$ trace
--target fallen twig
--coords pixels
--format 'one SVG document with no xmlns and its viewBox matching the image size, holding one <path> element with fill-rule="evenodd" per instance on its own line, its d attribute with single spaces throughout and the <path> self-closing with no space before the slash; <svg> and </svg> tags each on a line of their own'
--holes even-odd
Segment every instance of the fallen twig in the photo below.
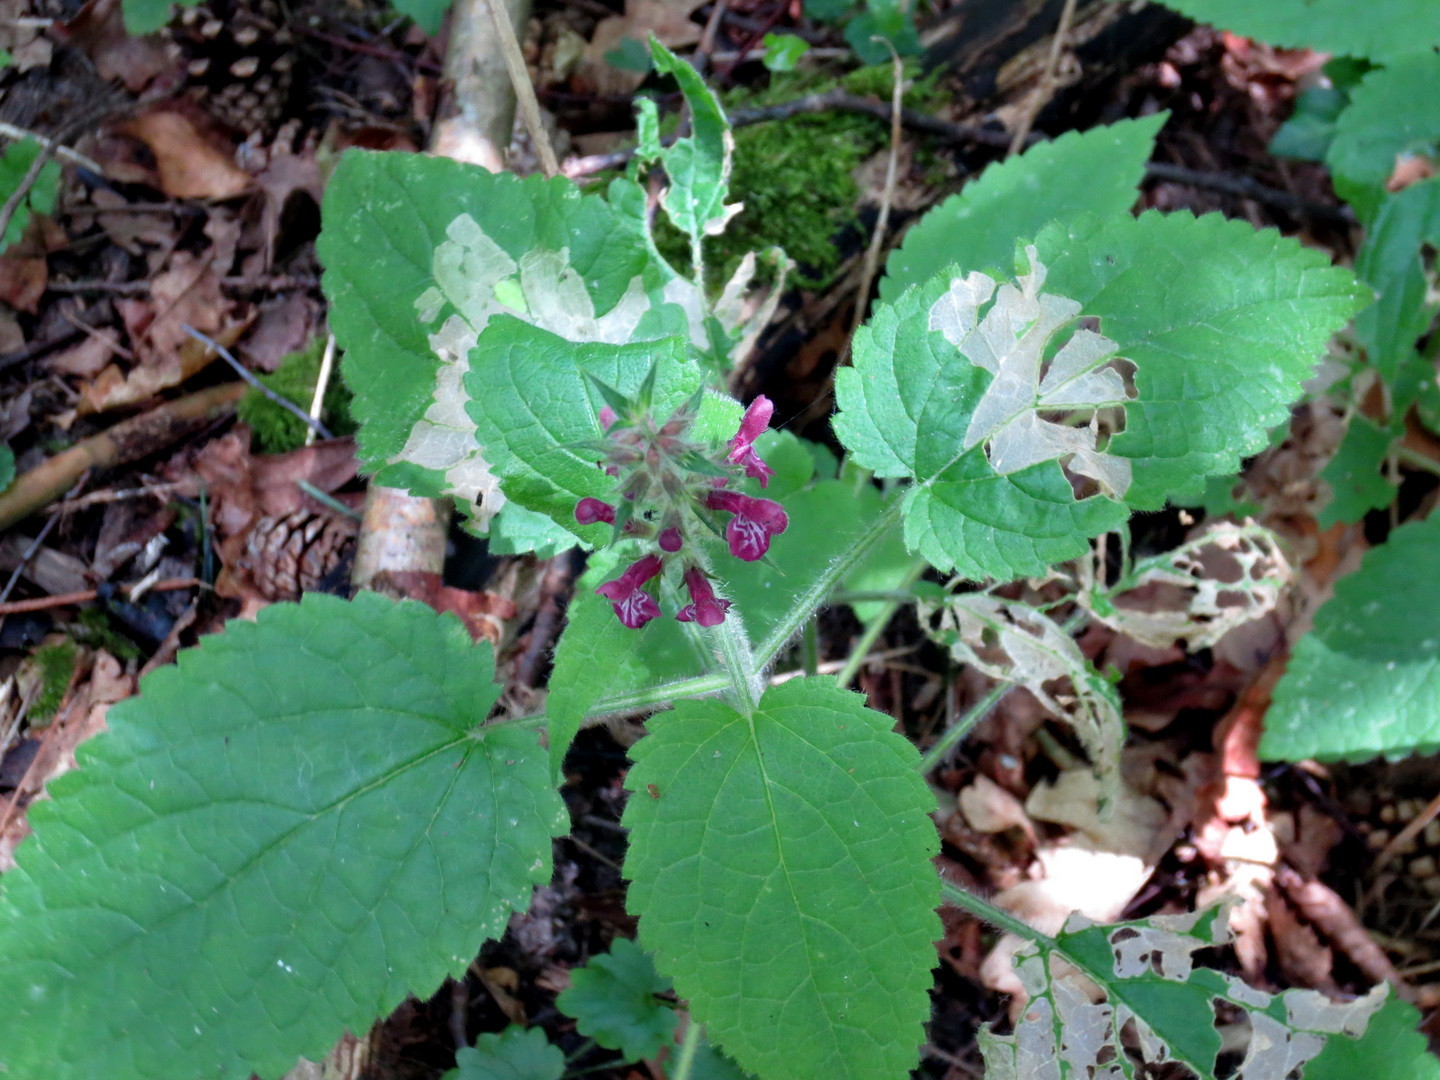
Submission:
<svg viewBox="0 0 1440 1080">
<path fill-rule="evenodd" d="M 273 403 L 289 412 L 323 438 L 328 439 L 333 437 L 330 431 L 317 418 L 265 385 L 260 379 L 242 365 L 226 347 L 190 326 L 185 324 L 184 330 L 219 356 L 247 383 Z"/>
<path fill-rule="evenodd" d="M 233 409 L 248 388 L 242 381 L 215 386 L 164 404 L 144 414 L 122 422 L 67 449 L 20 476 L 0 496 L 0 530 L 41 509 L 66 492 L 87 469 L 108 468 L 134 461 L 165 448 L 194 428 Z"/>
<path fill-rule="evenodd" d="M 80 605 L 98 599 L 98 590 L 92 589 L 75 592 L 0 603 L 0 617 L 52 609 L 58 607 Z M 173 591 L 202 586 L 201 580 L 192 577 L 163 580 L 149 585 L 145 592 L 156 592 Z"/>
</svg>

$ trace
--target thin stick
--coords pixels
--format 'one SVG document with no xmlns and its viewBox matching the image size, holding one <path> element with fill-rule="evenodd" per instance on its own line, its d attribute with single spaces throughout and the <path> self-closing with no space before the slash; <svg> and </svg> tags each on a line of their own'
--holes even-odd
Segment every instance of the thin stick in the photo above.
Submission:
<svg viewBox="0 0 1440 1080">
<path fill-rule="evenodd" d="M 98 591 L 93 589 L 69 593 L 0 603 L 0 617 L 52 609 L 57 607 L 74 606 L 91 602 L 98 599 Z M 144 591 L 151 592 L 175 591 L 199 586 L 203 584 L 198 578 L 176 578 L 153 583 Z"/>
<path fill-rule="evenodd" d="M 1060 59 L 1068 36 L 1076 7 L 1076 0 L 1065 0 L 1057 27 L 1040 81 L 1031 98 L 1031 103 L 1025 110 L 1007 150 L 1007 156 L 1013 156 L 1026 146 L 1033 123 L 1046 102 L 1054 93 Z"/>
<path fill-rule="evenodd" d="M 51 517 L 44 525 L 31 543 L 22 554 L 11 575 L 5 585 L 0 591 L 0 605 L 4 604 L 17 584 L 24 568 L 40 549 L 48 535 L 52 531 L 59 519 L 58 517 Z"/>
<path fill-rule="evenodd" d="M 1419 814 L 1388 842 L 1374 858 L 1371 868 L 1372 876 L 1382 870 L 1403 846 L 1417 837 L 1440 813 L 1440 795 L 1437 795 L 1421 810 Z"/>
<path fill-rule="evenodd" d="M 321 362 L 314 394 L 309 411 L 309 416 L 313 422 L 305 436 L 304 445 L 308 446 L 314 443 L 317 433 L 314 425 L 320 422 L 324 400 L 332 374 L 336 343 L 335 335 L 331 333 L 328 338 Z"/>
<path fill-rule="evenodd" d="M 103 175 L 103 169 L 92 159 L 67 146 L 62 145 L 42 135 L 0 120 L 0 136 L 12 139 L 32 139 L 43 147 L 54 145 L 53 155 L 70 163 L 87 169 L 99 175 Z"/>
<path fill-rule="evenodd" d="M 904 63 L 892 47 L 892 91 L 890 145 L 885 181 L 878 215 L 871 239 L 863 260 L 850 331 L 836 366 L 842 366 L 847 363 L 854 339 L 867 313 L 870 292 L 878 266 L 880 254 L 883 248 L 896 185 L 902 128 L 904 77 Z"/>
<path fill-rule="evenodd" d="M 292 402 L 268 387 L 238 361 L 229 350 L 213 339 L 186 324 L 183 328 L 186 332 L 216 353 L 248 384 L 272 402 L 290 412 L 323 438 L 328 439 L 333 437 L 329 430 L 318 420 Z"/>
<path fill-rule="evenodd" d="M 545 176 L 554 177 L 560 173 L 559 164 L 544 126 L 539 103 L 529 76 L 518 39 L 503 0 L 486 0 L 495 24 L 502 54 L 510 77 L 521 117 Z"/>
<path fill-rule="evenodd" d="M 45 166 L 57 152 L 59 144 L 53 141 L 47 141 L 36 156 L 19 184 L 0 208 L 0 237 L 4 236 L 20 206 L 31 192 Z"/>
</svg>

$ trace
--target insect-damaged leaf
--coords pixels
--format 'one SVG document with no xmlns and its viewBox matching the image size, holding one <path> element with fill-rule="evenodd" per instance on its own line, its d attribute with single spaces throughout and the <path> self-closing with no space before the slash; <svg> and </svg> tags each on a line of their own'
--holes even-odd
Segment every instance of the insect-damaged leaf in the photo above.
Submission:
<svg viewBox="0 0 1440 1080">
<path fill-rule="evenodd" d="M 1030 999 L 1012 1035 L 999 1037 L 985 1027 L 979 1038 L 988 1080 L 1128 1080 L 1139 1075 L 1138 1064 L 1180 1063 L 1201 1080 L 1216 1080 L 1216 1061 L 1223 1044 L 1214 1020 L 1217 1002 L 1238 1010 L 1249 1021 L 1250 1036 L 1244 1059 L 1229 1080 L 1281 1080 L 1321 1052 L 1330 1038 L 1358 1038 L 1387 999 L 1389 987 L 1381 984 L 1360 1000 L 1339 1004 L 1312 990 L 1291 990 L 1277 996 L 1254 989 L 1236 977 L 1194 965 L 1194 953 L 1229 941 L 1224 907 L 1100 927 L 1075 914 L 1051 943 L 1024 945 L 1015 955 L 1016 972 Z M 1102 1000 L 1093 1000 L 1089 983 L 1102 990 Z M 1128 1045 L 1121 1032 L 1129 1027 L 1136 1041 Z"/>
</svg>

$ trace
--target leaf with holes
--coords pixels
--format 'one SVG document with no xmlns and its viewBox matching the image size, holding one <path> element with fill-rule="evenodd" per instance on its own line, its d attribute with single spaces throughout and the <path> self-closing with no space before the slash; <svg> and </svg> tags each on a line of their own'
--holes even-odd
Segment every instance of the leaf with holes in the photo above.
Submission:
<svg viewBox="0 0 1440 1080">
<path fill-rule="evenodd" d="M 1088 755 L 1100 785 L 1102 810 L 1119 796 L 1120 754 L 1126 732 L 1119 695 L 1114 686 L 1097 671 L 1068 633 L 1045 613 L 1021 602 L 1001 600 L 985 593 L 963 593 L 948 597 L 944 604 L 920 603 L 919 614 L 931 638 L 947 648 L 954 659 L 992 678 L 1024 687 L 1046 710 L 1072 727 Z"/>
<path fill-rule="evenodd" d="M 677 1020 L 674 1010 L 659 997 L 671 993 L 670 981 L 657 973 L 649 955 L 632 941 L 618 938 L 607 953 L 593 957 L 584 967 L 571 970 L 571 986 L 558 995 L 555 1006 L 576 1021 L 576 1029 L 605 1048 L 620 1051 L 626 1061 L 639 1061 L 650 1057 L 672 1042 Z"/>
<path fill-rule="evenodd" d="M 719 100 L 690 62 L 681 59 L 652 36 L 650 43 L 651 55 L 657 72 L 675 78 L 690 109 L 691 132 L 658 153 L 670 183 L 660 201 L 672 223 L 691 239 L 692 251 L 698 256 L 703 237 L 721 234 L 729 220 L 743 208 L 738 204 L 726 204 L 735 140 Z"/>
<path fill-rule="evenodd" d="M 1440 1061 L 1430 1052 L 1427 1038 L 1417 1029 L 1421 1019 L 1417 1008 L 1398 998 L 1391 997 L 1373 1017 L 1361 1038 L 1331 1038 L 1320 1053 L 1305 1068 L 1302 1080 L 1355 1080 L 1359 1076 L 1369 1080 L 1440 1080 Z"/>
<path fill-rule="evenodd" d="M 456 1068 L 444 1074 L 441 1080 L 560 1080 L 566 1070 L 565 1054 L 547 1039 L 544 1030 L 513 1025 L 498 1034 L 489 1033 L 478 1036 L 474 1046 L 460 1049 L 456 1054 Z"/>
<path fill-rule="evenodd" d="M 1313 630 L 1300 639 L 1267 713 L 1259 754 L 1266 759 L 1301 760 L 1309 758 L 1359 760 L 1376 757 L 1431 753 L 1440 748 L 1440 579 L 1434 571 L 1440 559 L 1440 514 L 1401 526 L 1381 545 L 1368 552 L 1358 570 L 1339 581 L 1333 597 L 1317 612 Z"/>
<path fill-rule="evenodd" d="M 347 151 L 326 189 L 318 251 L 326 269 L 324 284 L 332 305 L 331 324 L 345 353 L 345 377 L 354 392 L 360 457 L 379 482 L 429 495 L 452 495 L 481 527 L 504 502 L 470 414 L 464 378 L 478 338 L 497 314 L 519 319 L 571 342 L 616 344 L 690 333 L 683 307 L 664 298 L 667 282 L 681 282 L 652 255 L 642 221 L 562 179 L 520 178 L 426 155 Z"/>
<path fill-rule="evenodd" d="M 1440 9 L 1430 0 L 1271 0 L 1262 4 L 1249 0 L 1161 0 L 1166 6 L 1212 26 L 1286 48 L 1305 48 L 1385 62 L 1440 46 Z"/>
<path fill-rule="evenodd" d="M 1047 271 L 1030 250 L 1030 267 L 1016 285 L 999 283 L 977 270 L 964 277 L 947 273 L 880 310 L 856 338 L 853 367 L 838 371 L 836 433 L 861 463 L 882 476 L 908 476 L 917 481 L 905 496 L 905 541 L 938 568 L 977 578 L 1019 576 L 1082 553 L 1088 537 L 1118 525 L 1127 515 L 1118 498 L 1129 485 L 1129 463 L 1106 453 L 1093 427 L 1052 420 L 1062 410 L 1083 415 L 1128 401 L 1125 380 L 1115 367 L 1116 345 L 1100 334 L 1073 326 L 1081 308 L 1066 298 L 1043 292 Z M 1105 492 L 1077 501 L 1059 461 L 1062 457 Z"/>
<path fill-rule="evenodd" d="M 1229 942 L 1225 908 L 1099 927 L 1075 914 L 1052 942 L 1023 945 L 1015 955 L 1016 973 L 1030 998 L 1012 1036 L 997 1036 L 986 1025 L 979 1039 L 988 1080 L 1121 1080 L 1139 1075 L 1136 1061 L 1153 1066 L 1176 1062 L 1200 1080 L 1214 1080 L 1223 1039 L 1214 1022 L 1217 1003 L 1239 1011 L 1249 1020 L 1250 1038 L 1244 1058 L 1230 1080 L 1281 1080 L 1315 1057 L 1334 1038 L 1358 1038 L 1387 999 L 1388 987 L 1382 984 L 1360 1000 L 1337 1004 L 1316 991 L 1291 990 L 1277 996 L 1252 988 L 1236 977 L 1193 965 L 1195 952 Z M 1090 994 L 1092 983 L 1105 994 L 1097 1003 Z M 1134 1043 L 1121 1037 L 1126 1029 L 1134 1031 Z"/>
<path fill-rule="evenodd" d="M 934 802 L 918 770 L 918 754 L 888 718 L 865 708 L 859 696 L 841 690 L 828 678 L 795 679 L 768 690 L 750 718 L 717 701 L 686 702 L 648 722 L 652 733 L 633 747 L 625 823 L 632 831 L 624 870 L 631 881 L 627 904 L 640 919 L 640 936 L 717 1044 L 741 1066 L 765 1080 L 900 1080 L 915 1064 L 929 1008 L 928 988 L 939 924 L 934 912 L 939 888 L 930 863 L 938 841 L 928 815 Z"/>
<path fill-rule="evenodd" d="M 80 748 L 80 768 L 50 785 L 53 798 L 30 809 L 34 836 L 17 850 L 17 866 L 0 881 L 0 1070 L 18 1076 L 144 1080 L 167 1076 L 278 1077 L 304 1056 L 318 1061 L 345 1031 L 364 1031 L 410 995 L 427 996 L 447 975 L 455 977 L 550 875 L 551 840 L 566 818 L 534 732 L 480 725 L 497 696 L 489 645 L 474 646 L 458 619 L 365 593 L 350 603 L 316 593 L 298 605 L 272 604 L 252 623 L 239 620 L 144 679 L 141 695 L 111 708 L 108 731 Z"/>
<path fill-rule="evenodd" d="M 910 286 L 923 284 L 953 264 L 963 271 L 1007 272 L 1012 265 L 1017 243 L 1029 241 L 1052 221 L 1072 219 L 1091 213 L 1103 218 L 1127 214 L 1136 201 L 1145 163 L 1153 151 L 1155 137 L 1169 114 L 1160 113 L 1153 116 L 1122 121 L 1038 143 L 1021 154 L 989 166 L 958 193 L 929 210 L 889 255 L 879 289 L 882 300 L 894 301 Z M 1084 176 L 1085 183 L 1073 182 L 1076 176 Z"/>
</svg>

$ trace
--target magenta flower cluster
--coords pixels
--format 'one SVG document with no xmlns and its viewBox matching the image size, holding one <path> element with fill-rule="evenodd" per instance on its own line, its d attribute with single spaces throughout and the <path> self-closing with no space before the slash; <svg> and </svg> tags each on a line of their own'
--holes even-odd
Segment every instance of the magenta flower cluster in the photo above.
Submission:
<svg viewBox="0 0 1440 1080">
<path fill-rule="evenodd" d="M 675 619 L 709 628 L 724 622 L 730 601 L 718 597 L 701 562 L 685 553 L 696 541 L 686 533 L 697 522 L 724 535 L 731 555 L 748 563 L 765 557 L 772 539 L 788 527 L 788 517 L 778 502 L 729 490 L 729 483 L 743 475 L 757 480 L 763 489 L 775 473 L 754 449 L 755 440 L 767 429 L 773 412 L 773 403 L 761 395 L 746 409 L 738 430 L 722 450 L 710 452 L 686 438 L 695 418 L 692 407 L 686 405 L 658 427 L 636 403 L 621 411 L 607 406 L 599 414 L 604 433 L 601 467 L 614 478 L 618 497 L 615 505 L 590 496 L 579 501 L 574 513 L 578 523 L 616 525 L 616 535 L 653 538 L 659 551 L 646 554 L 596 591 L 610 601 L 618 618 L 626 627 L 639 628 L 662 613 L 649 586 L 671 557 L 682 559 L 684 584 L 690 600 L 677 611 Z"/>
</svg>

